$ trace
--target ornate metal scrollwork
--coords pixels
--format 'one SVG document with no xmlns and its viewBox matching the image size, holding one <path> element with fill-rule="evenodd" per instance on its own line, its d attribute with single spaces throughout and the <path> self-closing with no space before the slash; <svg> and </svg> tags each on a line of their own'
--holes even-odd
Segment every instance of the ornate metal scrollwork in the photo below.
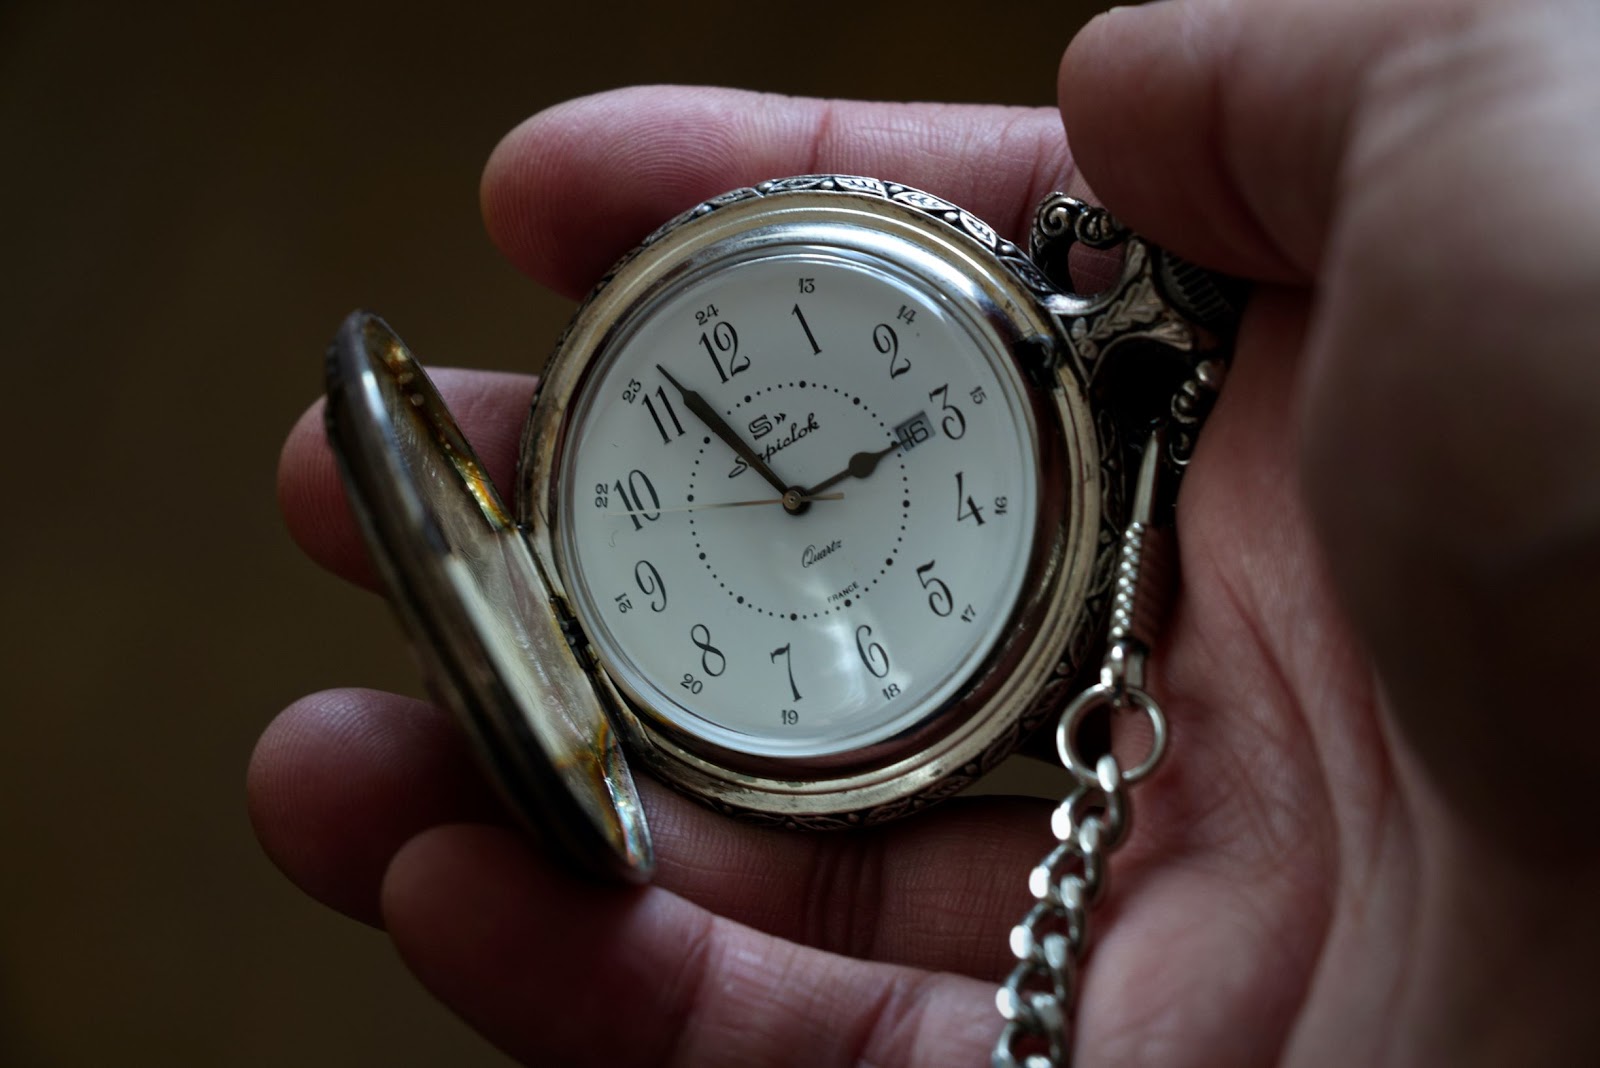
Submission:
<svg viewBox="0 0 1600 1068">
<path fill-rule="evenodd" d="M 1035 214 L 1029 242 L 1029 254 L 1037 261 L 1052 254 L 1055 246 L 1064 241 L 1067 245 L 1079 243 L 1093 249 L 1111 249 L 1126 240 L 1132 233 L 1105 209 L 1093 206 L 1057 191 L 1049 195 L 1041 202 Z"/>
</svg>

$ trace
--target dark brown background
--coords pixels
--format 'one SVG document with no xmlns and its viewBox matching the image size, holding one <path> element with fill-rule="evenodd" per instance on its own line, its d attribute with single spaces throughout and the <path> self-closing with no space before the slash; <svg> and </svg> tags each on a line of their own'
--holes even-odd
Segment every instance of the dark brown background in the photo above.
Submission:
<svg viewBox="0 0 1600 1068">
<path fill-rule="evenodd" d="M 639 81 L 711 82 L 799 94 L 1051 104 L 1058 54 L 1092 2 L 871 5 L 799 3 L 604 4 L 56 3 L 14 1 L 0 6 L 0 313 L 7 489 L 0 528 L 7 708 L 0 722 L 0 1065 L 503 1064 L 503 1059 L 420 992 L 381 937 L 300 896 L 257 851 L 244 813 L 243 772 L 254 737 L 283 704 L 309 690 L 351 682 L 413 690 L 412 670 L 383 604 L 331 580 L 297 555 L 275 514 L 273 474 L 281 433 L 318 391 L 321 350 L 343 313 L 357 304 L 385 310 L 426 361 L 534 370 L 571 310 L 504 266 L 480 230 L 478 169 L 501 134 L 526 115 L 570 96 Z"/>
</svg>

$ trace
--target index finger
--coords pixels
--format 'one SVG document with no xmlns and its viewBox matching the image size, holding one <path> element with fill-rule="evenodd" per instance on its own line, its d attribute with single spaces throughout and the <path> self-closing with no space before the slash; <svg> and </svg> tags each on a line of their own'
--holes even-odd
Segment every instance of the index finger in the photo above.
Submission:
<svg viewBox="0 0 1600 1068">
<path fill-rule="evenodd" d="M 951 200 L 1013 237 L 1025 235 L 1034 204 L 1051 190 L 1069 190 L 1075 176 L 1057 109 L 967 105 L 906 104 L 807 99 L 719 88 L 641 86 L 568 101 L 534 116 L 510 133 L 494 151 L 483 178 L 482 205 L 489 234 L 513 263 L 536 280 L 568 296 L 579 297 L 614 260 L 666 219 L 714 195 L 764 180 L 808 173 L 865 174 L 915 186 Z"/>
<path fill-rule="evenodd" d="M 609 265 L 661 223 L 708 197 L 765 179 L 812 172 L 863 173 L 909 184 L 947 198 L 1016 238 L 1025 234 L 1035 202 L 1054 189 L 1080 193 L 1055 108 L 870 103 L 796 98 L 725 89 L 654 87 L 619 90 L 561 104 L 527 120 L 502 141 L 488 163 L 482 186 L 484 213 L 490 235 L 514 263 L 536 280 L 573 298 L 587 291 Z M 316 412 L 306 414 L 291 432 L 279 465 L 279 499 L 290 532 L 312 558 L 348 580 L 376 585 Z M 439 388 L 504 494 L 532 381 L 477 375 L 442 378 Z"/>
</svg>

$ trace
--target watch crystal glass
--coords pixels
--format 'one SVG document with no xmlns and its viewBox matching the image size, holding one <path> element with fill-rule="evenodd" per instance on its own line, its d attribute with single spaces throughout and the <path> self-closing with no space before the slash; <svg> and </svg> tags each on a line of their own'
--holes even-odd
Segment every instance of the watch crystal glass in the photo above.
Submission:
<svg viewBox="0 0 1600 1068">
<path fill-rule="evenodd" d="M 923 724 L 969 681 L 1008 633 L 1029 569 L 1039 515 L 1038 433 L 1020 376 L 999 333 L 943 280 L 870 250 L 779 243 L 733 254 L 671 278 L 610 329 L 574 399 L 562 449 L 557 537 L 574 611 L 613 682 L 658 726 L 732 753 L 774 758 L 822 758 L 863 750 Z"/>
</svg>

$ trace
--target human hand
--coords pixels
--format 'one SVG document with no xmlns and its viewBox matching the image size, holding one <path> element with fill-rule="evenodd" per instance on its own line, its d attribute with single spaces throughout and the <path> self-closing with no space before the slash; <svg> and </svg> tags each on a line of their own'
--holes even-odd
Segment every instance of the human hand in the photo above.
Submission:
<svg viewBox="0 0 1600 1068">
<path fill-rule="evenodd" d="M 1136 795 L 1139 820 L 1116 861 L 1078 1005 L 1078 1064 L 1589 1063 L 1594 1055 L 1596 831 L 1584 789 L 1595 778 L 1597 683 L 1582 667 L 1600 596 L 1595 398 L 1600 332 L 1588 310 L 1600 276 L 1599 25 L 1582 3 L 1337 5 L 1239 0 L 1132 8 L 1099 21 L 1075 43 L 1063 68 L 1063 102 L 1079 166 L 1123 221 L 1191 259 L 1263 280 L 1179 503 L 1184 588 L 1155 663 L 1154 685 L 1175 724 L 1172 758 Z M 1009 963 L 1004 934 L 1027 905 L 1023 877 L 1048 843 L 1047 805 L 1001 799 L 951 803 L 924 817 L 860 834 L 801 837 L 736 825 L 645 783 L 660 865 L 655 885 L 634 891 L 578 884 L 504 826 L 455 729 L 435 710 L 388 695 L 346 690 L 299 701 L 268 730 L 251 769 L 252 808 L 264 845 L 293 880 L 333 907 L 388 928 L 406 961 L 438 996 L 510 1053 L 534 1064 L 983 1064 L 999 1027 L 991 995 Z M 640 235 L 684 206 L 738 184 L 809 170 L 881 174 L 931 190 L 1020 236 L 1032 205 L 1051 187 L 1083 192 L 1049 112 L 831 103 L 652 88 L 579 101 L 536 117 L 496 151 L 483 189 L 491 234 L 531 276 L 574 297 Z M 292 530 L 311 555 L 346 577 L 373 584 L 314 410 L 285 446 L 281 498 Z M 440 386 L 499 484 L 506 486 L 531 383 L 513 376 L 439 375 Z M 1541 718 L 1528 730 L 1505 714 L 1528 704 Z"/>
</svg>

